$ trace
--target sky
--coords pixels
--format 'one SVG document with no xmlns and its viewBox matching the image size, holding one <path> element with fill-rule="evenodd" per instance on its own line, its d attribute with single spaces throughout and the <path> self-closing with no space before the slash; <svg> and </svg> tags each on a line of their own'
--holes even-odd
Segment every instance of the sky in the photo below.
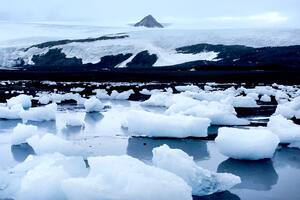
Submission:
<svg viewBox="0 0 300 200">
<path fill-rule="evenodd" d="M 294 28 L 300 28 L 300 0 L 202 0 L 0 0 L 0 20 L 30 22 L 63 22 L 109 26 L 120 26 L 136 22 L 146 15 L 151 14 L 162 23 L 170 23 L 174 25 L 191 26 L 199 28 L 266 28 L 270 27 L 277 28 L 285 27 Z"/>
</svg>

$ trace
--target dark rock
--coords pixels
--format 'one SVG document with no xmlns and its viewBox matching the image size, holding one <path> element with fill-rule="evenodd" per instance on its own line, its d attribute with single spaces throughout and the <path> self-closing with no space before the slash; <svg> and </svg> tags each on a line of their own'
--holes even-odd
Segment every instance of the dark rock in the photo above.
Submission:
<svg viewBox="0 0 300 200">
<path fill-rule="evenodd" d="M 42 55 L 34 55 L 32 59 L 32 60 L 35 64 L 36 65 L 25 66 L 27 70 L 37 70 L 37 66 L 39 71 L 40 70 L 66 70 L 64 71 L 73 70 L 80 70 L 84 71 L 88 70 L 111 69 L 123 62 L 132 56 L 132 54 L 128 54 L 108 55 L 101 58 L 100 62 L 99 62 L 95 64 L 88 63 L 90 64 L 84 64 L 82 63 L 82 59 L 79 59 L 75 57 L 71 58 L 67 58 L 65 54 L 60 50 L 62 49 L 50 49 L 46 54 Z"/>
<path fill-rule="evenodd" d="M 147 51 L 143 51 L 139 53 L 132 59 L 132 61 L 128 63 L 127 62 L 127 66 L 131 68 L 139 68 L 152 67 L 154 63 L 158 60 L 158 58 L 156 54 L 149 54 L 149 52 Z"/>
<path fill-rule="evenodd" d="M 100 62 L 96 64 L 90 65 L 90 67 L 97 68 L 97 69 L 102 68 L 113 68 L 130 58 L 133 55 L 129 53 L 130 54 L 126 54 L 110 55 L 102 57 Z"/>
<path fill-rule="evenodd" d="M 279 67 L 298 67 L 300 64 L 300 45 L 293 46 L 279 47 L 270 47 L 256 48 L 238 45 L 223 45 L 201 44 L 196 45 L 188 46 L 178 48 L 175 50 L 179 53 L 189 54 L 190 53 L 195 54 L 207 51 L 213 51 L 219 53 L 216 59 L 220 59 L 217 61 L 198 61 L 184 64 L 187 66 L 196 66 L 200 67 L 205 66 L 221 66 L 254 67 L 262 67 L 267 68 L 273 70 Z"/>
<path fill-rule="evenodd" d="M 53 41 L 46 42 L 34 45 L 31 46 L 24 50 L 26 51 L 31 48 L 35 47 L 40 48 L 49 48 L 60 45 L 63 45 L 75 42 L 85 43 L 86 42 L 92 42 L 104 40 L 108 40 L 119 39 L 127 38 L 130 36 L 126 35 L 119 35 L 115 36 L 104 36 L 95 38 L 79 39 L 70 40 L 70 39 L 63 40 Z"/>
<path fill-rule="evenodd" d="M 162 25 L 151 15 L 149 15 L 145 17 L 139 22 L 134 25 L 136 27 L 140 27 L 155 28 L 164 28 L 163 25 Z"/>
<path fill-rule="evenodd" d="M 62 67 L 73 66 L 78 66 L 82 65 L 82 59 L 79 59 L 75 57 L 71 58 L 66 58 L 66 55 L 60 51 L 63 51 L 60 49 L 50 49 L 46 54 L 42 55 L 35 55 L 32 57 L 32 61 L 35 63 L 35 67 L 43 67 L 45 66 L 49 67 L 58 66 Z"/>
</svg>

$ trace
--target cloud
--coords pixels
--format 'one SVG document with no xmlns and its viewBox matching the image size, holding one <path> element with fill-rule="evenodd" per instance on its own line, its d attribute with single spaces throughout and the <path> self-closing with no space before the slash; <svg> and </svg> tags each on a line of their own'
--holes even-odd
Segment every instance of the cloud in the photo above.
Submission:
<svg viewBox="0 0 300 200">
<path fill-rule="evenodd" d="M 272 12 L 260 13 L 260 14 L 245 16 L 229 16 L 211 17 L 206 19 L 213 21 L 234 22 L 250 22 L 268 24 L 281 24 L 288 21 L 289 18 L 286 16 L 278 12 L 274 11 Z"/>
</svg>

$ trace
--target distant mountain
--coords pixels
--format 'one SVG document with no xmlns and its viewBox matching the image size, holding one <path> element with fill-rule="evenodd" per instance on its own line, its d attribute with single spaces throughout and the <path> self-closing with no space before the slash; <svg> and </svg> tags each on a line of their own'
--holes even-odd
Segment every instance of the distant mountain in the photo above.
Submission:
<svg viewBox="0 0 300 200">
<path fill-rule="evenodd" d="M 158 22 L 152 15 L 149 15 L 145 17 L 139 22 L 134 25 L 135 27 L 139 27 L 143 26 L 141 27 L 154 28 L 164 28 L 163 25 Z"/>
</svg>

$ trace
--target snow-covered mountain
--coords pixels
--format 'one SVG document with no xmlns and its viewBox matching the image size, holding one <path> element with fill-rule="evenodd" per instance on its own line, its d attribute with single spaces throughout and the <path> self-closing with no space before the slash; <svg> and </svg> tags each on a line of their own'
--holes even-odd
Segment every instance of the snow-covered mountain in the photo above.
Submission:
<svg viewBox="0 0 300 200">
<path fill-rule="evenodd" d="M 254 62 L 251 59 L 264 55 L 265 60 L 266 53 L 270 56 L 278 56 L 278 53 L 288 52 L 288 56 L 297 57 L 299 51 L 299 47 L 281 49 L 260 47 L 280 47 L 285 46 L 300 45 L 299 30 L 248 30 L 244 29 L 236 30 L 199 30 L 167 28 L 163 29 L 151 29 L 131 27 L 103 27 L 87 26 L 36 24 L 14 24 L 0 23 L 1 29 L 6 31 L 0 33 L 4 37 L 0 37 L 0 67 L 9 68 L 16 66 L 26 66 L 45 65 L 49 66 L 60 65 L 98 65 L 98 68 L 117 68 L 155 66 L 153 67 L 172 66 L 198 61 L 195 65 L 218 63 L 226 65 L 228 60 L 232 63 L 243 59 L 238 56 L 243 56 L 246 58 L 245 62 Z M 15 30 L 17 35 L 10 34 Z M 23 31 L 16 32 L 20 27 Z M 233 45 L 244 45 L 242 46 L 231 46 Z M 222 63 L 225 59 L 226 63 Z"/>
<path fill-rule="evenodd" d="M 163 25 L 158 22 L 152 15 L 149 15 L 145 17 L 139 22 L 134 25 L 135 27 L 139 27 L 143 26 L 141 27 L 154 28 L 163 28 Z"/>
</svg>

